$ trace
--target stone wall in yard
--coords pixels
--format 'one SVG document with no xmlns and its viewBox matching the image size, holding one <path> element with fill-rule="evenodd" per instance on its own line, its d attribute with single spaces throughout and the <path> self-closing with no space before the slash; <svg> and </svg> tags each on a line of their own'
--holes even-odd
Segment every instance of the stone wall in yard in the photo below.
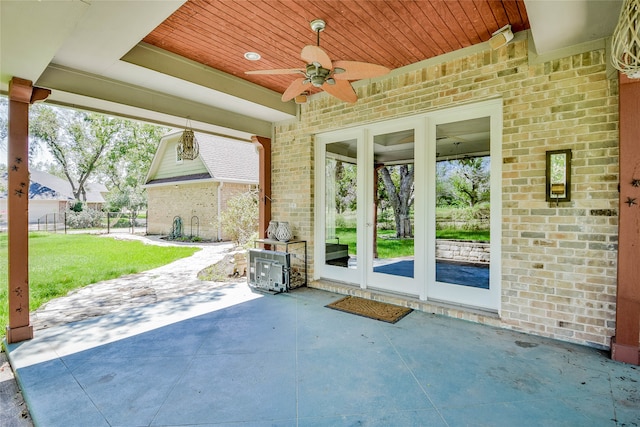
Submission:
<svg viewBox="0 0 640 427">
<path fill-rule="evenodd" d="M 499 98 L 503 104 L 502 178 L 501 303 L 498 326 L 607 349 L 615 329 L 618 185 L 618 75 L 607 73 L 607 59 L 604 41 L 590 50 L 539 63 L 531 61 L 527 37 L 520 36 L 508 45 L 495 51 L 488 48 L 462 51 L 458 57 L 436 58 L 357 87 L 358 103 L 348 104 L 327 96 L 312 96 L 296 119 L 275 125 L 272 149 L 272 179 L 273 219 L 290 222 L 297 237 L 309 241 L 310 274 L 313 274 L 314 204 L 314 134 L 358 125 L 434 111 L 444 108 Z M 558 204 L 545 202 L 545 151 L 572 149 L 571 201 Z M 460 310 L 448 314 L 480 322 L 495 323 L 495 319 Z"/>
<path fill-rule="evenodd" d="M 437 239 L 436 242 L 436 259 L 463 262 L 486 264 L 490 263 L 490 244 L 483 242 L 475 242 L 451 240 Z"/>
</svg>

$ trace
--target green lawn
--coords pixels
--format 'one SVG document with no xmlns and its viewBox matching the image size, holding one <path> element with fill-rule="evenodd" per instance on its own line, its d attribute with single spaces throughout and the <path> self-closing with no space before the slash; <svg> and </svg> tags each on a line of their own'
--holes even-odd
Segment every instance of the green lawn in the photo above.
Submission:
<svg viewBox="0 0 640 427">
<path fill-rule="evenodd" d="M 379 258 L 390 258 L 408 256 L 412 256 L 414 253 L 413 239 L 395 239 L 395 230 L 379 230 L 378 233 L 377 245 Z M 450 229 L 448 230 L 436 230 L 436 238 L 441 239 L 469 240 L 476 241 L 489 241 L 489 231 L 474 231 Z M 348 244 L 350 254 L 356 255 L 356 228 L 336 228 L 336 234 L 341 244 Z"/>
<path fill-rule="evenodd" d="M 199 248 L 187 247 L 170 247 L 146 245 L 138 241 L 117 240 L 113 238 L 78 234 L 64 234 L 30 233 L 29 242 L 29 262 L 30 310 L 33 311 L 51 299 L 65 295 L 71 290 L 104 280 L 110 279 L 155 268 L 169 263 L 175 260 L 192 255 Z M 0 337 L 4 337 L 4 327 L 8 322 L 8 304 L 7 295 L 8 289 L 7 262 L 0 262 L 0 323 L 2 327 Z M 0 259 L 8 260 L 7 234 L 0 234 Z"/>
</svg>

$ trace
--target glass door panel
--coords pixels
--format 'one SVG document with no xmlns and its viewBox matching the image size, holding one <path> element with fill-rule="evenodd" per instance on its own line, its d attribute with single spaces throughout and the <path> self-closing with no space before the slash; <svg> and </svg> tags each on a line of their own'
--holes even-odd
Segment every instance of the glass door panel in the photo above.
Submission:
<svg viewBox="0 0 640 427">
<path fill-rule="evenodd" d="M 427 233 L 429 240 L 426 262 L 427 274 L 427 299 L 481 308 L 499 312 L 500 298 L 501 173 L 502 100 L 494 100 L 474 105 L 453 108 L 435 113 L 430 117 L 428 132 L 429 137 L 428 160 L 429 177 L 427 185 L 430 193 L 427 210 L 430 214 Z"/>
<path fill-rule="evenodd" d="M 356 269 L 357 265 L 357 211 L 358 207 L 357 198 L 358 183 L 357 154 L 357 141 L 353 140 L 337 142 L 327 144 L 325 152 L 324 237 L 324 263 L 335 267 Z"/>
<path fill-rule="evenodd" d="M 414 278 L 414 211 L 413 207 L 414 195 L 414 147 L 415 133 L 413 129 L 373 136 L 373 214 L 372 263 L 374 272 Z"/>
<path fill-rule="evenodd" d="M 489 289 L 490 245 L 490 123 L 489 117 L 436 125 L 436 281 L 438 282 L 484 289 Z"/>
</svg>

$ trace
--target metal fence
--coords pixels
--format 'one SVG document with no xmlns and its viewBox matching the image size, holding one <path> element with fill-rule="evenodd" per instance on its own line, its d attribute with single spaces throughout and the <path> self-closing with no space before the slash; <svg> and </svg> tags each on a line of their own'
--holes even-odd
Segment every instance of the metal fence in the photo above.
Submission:
<svg viewBox="0 0 640 427">
<path fill-rule="evenodd" d="M 64 214 L 52 213 L 44 215 L 37 220 L 37 223 L 32 224 L 30 228 L 36 231 L 41 231 L 57 233 L 83 232 L 103 234 L 128 232 L 133 233 L 146 232 L 146 214 L 143 219 L 131 213 L 113 212 L 106 212 L 92 211 L 91 217 L 80 220 L 76 218 L 77 214 L 64 212 Z"/>
</svg>

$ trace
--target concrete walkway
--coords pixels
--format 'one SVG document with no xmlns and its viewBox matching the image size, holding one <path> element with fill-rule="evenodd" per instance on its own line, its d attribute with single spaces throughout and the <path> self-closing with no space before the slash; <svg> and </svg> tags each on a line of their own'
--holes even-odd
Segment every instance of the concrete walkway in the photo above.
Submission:
<svg viewBox="0 0 640 427">
<path fill-rule="evenodd" d="M 182 244 L 169 242 L 156 238 L 123 233 L 102 236 L 108 238 L 138 240 L 148 244 L 163 246 L 194 246 L 202 249 L 190 257 L 181 259 L 161 267 L 140 273 L 132 274 L 90 285 L 73 291 L 66 296 L 52 300 L 31 314 L 31 320 L 35 330 L 37 330 L 143 306 L 179 297 L 209 290 L 221 285 L 220 283 L 197 280 L 197 272 L 221 260 L 232 248 L 231 243 Z"/>
<path fill-rule="evenodd" d="M 341 296 L 304 287 L 279 296 L 254 293 L 244 282 L 211 285 L 191 294 L 134 306 L 124 299 L 122 309 L 56 326 L 48 316 L 49 328 L 37 330 L 34 340 L 9 346 L 9 356 L 37 426 L 468 426 L 640 426 L 640 369 L 612 361 L 605 354 L 597 350 L 415 311 L 393 325 L 328 309 L 324 306 Z M 189 288 L 195 266 L 191 273 L 166 279 L 176 288 Z M 131 281 L 149 283 L 161 279 L 149 274 Z M 89 293 L 83 301 L 93 300 Z"/>
</svg>

